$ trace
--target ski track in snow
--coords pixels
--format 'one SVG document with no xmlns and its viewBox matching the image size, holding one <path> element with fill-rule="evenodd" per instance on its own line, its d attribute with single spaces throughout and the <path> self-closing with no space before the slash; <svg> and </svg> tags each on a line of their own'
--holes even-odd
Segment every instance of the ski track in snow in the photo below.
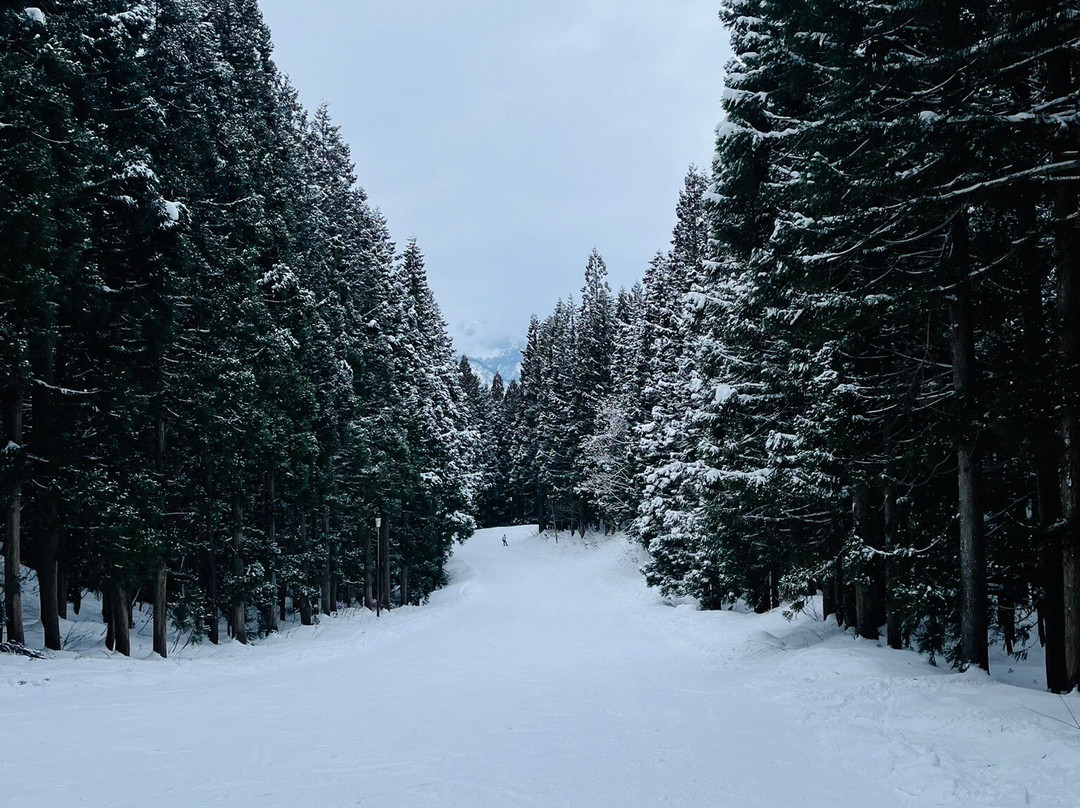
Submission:
<svg viewBox="0 0 1080 808">
<path fill-rule="evenodd" d="M 638 551 L 622 539 L 553 541 L 525 528 L 481 530 L 450 561 L 451 583 L 423 607 L 396 610 L 380 618 L 354 610 L 252 646 L 189 647 L 178 659 L 157 660 L 139 638 L 131 661 L 106 654 L 96 636 L 47 662 L 0 657 L 0 709 L 8 741 L 0 758 L 0 805 L 32 806 L 418 806 L 729 806 L 770 808 L 1075 806 L 1080 804 L 1080 730 L 1052 720 L 1069 717 L 1065 701 L 1049 694 L 930 666 L 923 656 L 880 648 L 813 619 L 696 611 L 691 604 L 671 605 L 643 585 Z M 1066 701 L 1080 715 L 1080 696 Z"/>
</svg>

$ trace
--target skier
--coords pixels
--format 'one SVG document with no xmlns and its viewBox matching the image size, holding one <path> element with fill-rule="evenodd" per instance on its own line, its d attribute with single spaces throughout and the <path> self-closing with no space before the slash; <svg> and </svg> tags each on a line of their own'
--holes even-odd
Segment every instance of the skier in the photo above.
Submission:
<svg viewBox="0 0 1080 808">
<path fill-rule="evenodd" d="M 505 533 L 502 538 L 502 542 L 503 546 L 508 546 L 508 542 Z"/>
</svg>

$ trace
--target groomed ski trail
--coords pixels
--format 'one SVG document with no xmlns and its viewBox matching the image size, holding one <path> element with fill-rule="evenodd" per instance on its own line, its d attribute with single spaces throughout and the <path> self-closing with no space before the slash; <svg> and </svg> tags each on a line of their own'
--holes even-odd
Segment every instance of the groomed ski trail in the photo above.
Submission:
<svg viewBox="0 0 1080 808">
<path fill-rule="evenodd" d="M 229 646 L 175 660 L 105 658 L 101 652 L 44 661 L 0 660 L 0 701 L 7 742 L 0 756 L 0 804 L 15 806 L 381 806 L 492 806 L 737 806 L 741 808 L 842 808 L 846 806 L 1073 806 L 1080 789 L 1080 732 L 1036 715 L 1062 712 L 1057 697 L 929 667 L 923 657 L 879 648 L 807 618 L 790 625 L 778 615 L 707 614 L 665 603 L 641 581 L 636 550 L 622 539 L 553 542 L 525 528 L 483 530 L 457 551 L 450 564 L 451 583 L 423 607 L 395 610 L 381 618 L 355 611 L 253 647 Z"/>
</svg>

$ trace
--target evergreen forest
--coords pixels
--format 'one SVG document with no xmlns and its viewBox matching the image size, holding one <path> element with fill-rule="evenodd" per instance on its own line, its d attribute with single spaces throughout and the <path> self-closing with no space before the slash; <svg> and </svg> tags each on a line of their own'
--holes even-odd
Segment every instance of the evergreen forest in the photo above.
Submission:
<svg viewBox="0 0 1080 808">
<path fill-rule="evenodd" d="M 991 644 L 1020 659 L 1042 645 L 1047 689 L 1062 694 L 1080 686 L 1080 8 L 1066 0 L 903 0 L 725 0 L 720 16 L 732 43 L 712 166 L 690 169 L 675 200 L 673 237 L 631 288 L 613 290 L 601 252 L 585 255 L 582 287 L 530 323 L 518 377 L 485 384 L 455 350 L 427 280 L 424 255 L 414 240 L 400 246 L 358 182 L 348 147 L 325 105 L 310 113 L 275 64 L 256 0 L 69 0 L 31 8 L 5 1 L 0 12 L 0 362 L 5 640 L 23 643 L 21 567 L 35 571 L 47 648 L 61 649 L 59 622 L 89 592 L 100 593 L 110 649 L 128 652 L 133 602 L 152 603 L 156 651 L 165 657 L 168 623 L 213 644 L 224 629 L 239 642 L 275 631 L 294 612 L 305 625 L 352 604 L 380 609 L 421 602 L 444 583 L 447 557 L 479 527 L 538 524 L 540 531 L 626 533 L 648 550 L 645 579 L 665 597 L 694 597 L 703 609 L 804 610 L 819 603 L 823 618 L 896 649 L 915 648 L 939 664 L 989 669 Z"/>
</svg>

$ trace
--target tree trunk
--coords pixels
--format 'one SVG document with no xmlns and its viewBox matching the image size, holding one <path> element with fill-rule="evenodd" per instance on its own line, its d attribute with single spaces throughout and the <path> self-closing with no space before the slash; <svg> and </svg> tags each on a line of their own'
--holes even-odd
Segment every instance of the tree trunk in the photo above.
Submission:
<svg viewBox="0 0 1080 808">
<path fill-rule="evenodd" d="M 547 512 L 544 495 L 542 490 L 538 485 L 535 500 L 535 509 L 536 521 L 538 525 L 538 533 L 544 533 L 548 527 L 547 518 Z"/>
<path fill-rule="evenodd" d="M 846 599 L 845 571 L 842 554 L 836 558 L 834 565 L 834 577 L 833 581 L 835 609 L 835 616 L 838 627 L 842 628 L 846 625 L 852 625 L 849 615 L 848 605 Z"/>
<path fill-rule="evenodd" d="M 1066 668 L 1064 554 L 1061 538 L 1053 528 L 1061 517 L 1061 493 L 1058 482 L 1057 457 L 1061 453 L 1053 447 L 1045 445 L 1037 450 L 1036 475 L 1038 510 L 1038 522 L 1042 539 L 1039 550 L 1040 576 L 1042 580 L 1043 594 L 1039 607 L 1045 648 L 1045 664 L 1048 689 L 1054 693 L 1067 692 L 1071 687 Z"/>
<path fill-rule="evenodd" d="M 1063 405 L 1060 412 L 1060 427 L 1063 444 L 1063 454 L 1060 470 L 1063 572 L 1063 599 L 1066 691 L 1080 686 L 1080 225 L 1076 220 L 1078 206 L 1076 183 L 1059 181 L 1055 185 L 1053 200 L 1055 257 L 1057 265 L 1057 300 L 1061 329 L 1058 376 L 1063 394 Z M 1062 48 L 1047 59 L 1049 92 L 1067 94 L 1073 91 L 1073 68 L 1071 54 Z M 1065 154 L 1055 154 L 1054 160 L 1065 159 Z"/>
<path fill-rule="evenodd" d="M 364 569 L 363 592 L 363 603 L 364 607 L 370 610 L 375 608 L 375 603 L 373 589 L 373 570 L 374 560 L 372 550 L 372 532 L 364 527 Z"/>
<path fill-rule="evenodd" d="M 106 583 L 106 587 L 102 592 L 102 617 L 106 627 L 106 636 L 105 640 L 106 648 L 110 651 L 115 650 L 116 636 L 114 626 L 114 614 L 111 603 L 111 584 Z"/>
<path fill-rule="evenodd" d="M 310 626 L 314 624 L 314 618 L 311 600 L 306 593 L 299 593 L 294 599 L 294 603 L 300 615 L 302 626 Z"/>
<path fill-rule="evenodd" d="M 131 615 L 130 611 L 131 605 L 127 592 L 123 589 L 117 579 L 113 578 L 110 582 L 110 596 L 109 600 L 112 617 L 112 625 L 115 641 L 115 651 L 125 656 L 130 656 L 131 650 L 130 643 Z"/>
<path fill-rule="evenodd" d="M 320 579 L 320 588 L 321 592 L 320 603 L 321 612 L 328 616 L 332 614 L 331 601 L 331 558 L 332 552 L 331 545 L 329 507 L 324 505 L 322 514 L 323 532 L 323 562 Z"/>
<path fill-rule="evenodd" d="M 261 616 L 262 630 L 268 634 L 279 631 L 278 618 L 278 608 L 277 595 L 278 591 L 277 576 L 276 572 L 271 571 L 267 584 L 267 589 L 274 594 L 261 607 Z"/>
<path fill-rule="evenodd" d="M 1062 307 L 1062 360 L 1065 370 L 1062 376 L 1066 392 L 1066 404 L 1063 408 L 1061 422 L 1064 450 L 1061 478 L 1062 521 L 1064 525 L 1063 545 L 1063 587 L 1066 678 L 1067 688 L 1080 687 L 1080 406 L 1077 401 L 1080 391 L 1080 379 L 1076 378 L 1080 369 L 1080 264 L 1067 269 L 1062 267 L 1063 280 L 1059 293 L 1059 301 Z"/>
<path fill-rule="evenodd" d="M 163 658 L 167 658 L 168 653 L 167 642 L 167 565 L 162 560 L 155 571 L 153 614 L 153 651 Z"/>
<path fill-rule="evenodd" d="M 41 510 L 40 539 L 38 543 L 38 570 L 40 617 L 43 627 L 45 648 L 58 651 L 61 647 L 61 639 L 59 623 L 60 610 L 58 592 L 58 582 L 57 563 L 59 541 L 58 536 L 58 521 L 56 493 L 50 486 L 50 490 L 44 492 Z"/>
<path fill-rule="evenodd" d="M 885 565 L 885 602 L 887 629 L 887 642 L 889 647 L 898 650 L 903 647 L 902 629 L 896 606 L 895 587 L 898 578 L 897 561 L 892 554 L 897 546 L 896 506 L 897 502 L 895 486 L 889 481 L 885 487 L 884 506 L 885 548 L 888 554 Z"/>
<path fill-rule="evenodd" d="M 390 609 L 390 594 L 391 586 L 390 563 L 390 527 L 388 518 L 383 518 L 380 539 L 380 552 L 381 568 L 379 572 L 380 581 L 381 608 Z"/>
<path fill-rule="evenodd" d="M 243 527 L 243 509 L 239 502 L 234 502 L 233 509 L 233 565 L 234 581 L 242 582 L 245 570 L 245 566 L 242 555 Z M 246 619 L 246 604 L 234 593 L 231 620 L 234 638 L 242 644 L 247 644 Z"/>
<path fill-rule="evenodd" d="M 208 640 L 213 644 L 220 644 L 220 620 L 218 612 L 218 605 L 216 585 L 216 564 L 212 550 L 205 549 L 203 559 L 203 567 L 204 585 L 207 601 Z"/>
<path fill-rule="evenodd" d="M 313 625 L 312 604 L 306 590 L 308 584 L 310 571 L 305 560 L 303 574 L 302 590 L 294 593 L 294 606 L 301 616 L 301 625 L 308 626 Z M 300 519 L 301 546 L 305 548 L 309 547 L 308 536 L 308 521 L 306 513 L 302 513 Z"/>
<path fill-rule="evenodd" d="M 950 261 L 955 282 L 950 303 L 952 320 L 951 338 L 954 387 L 961 419 L 961 436 L 956 445 L 958 469 L 958 508 L 960 529 L 961 635 L 961 661 L 988 670 L 987 574 L 981 487 L 981 455 L 978 404 L 978 373 L 976 363 L 973 294 L 970 276 L 968 231 L 963 212 L 958 211 L 951 227 Z"/>
<path fill-rule="evenodd" d="M 403 562 L 401 570 L 401 580 L 400 585 L 401 589 L 399 601 L 401 606 L 405 606 L 409 605 L 409 597 L 408 568 L 408 564 L 404 563 Z"/>
<path fill-rule="evenodd" d="M 1050 403 L 1044 404 L 1057 383 L 1049 363 L 1052 352 L 1046 328 L 1043 305 L 1043 292 L 1046 268 L 1037 244 L 1039 234 L 1035 195 L 1029 193 L 1021 201 L 1018 211 L 1022 241 L 1017 253 L 1024 280 L 1020 301 L 1023 324 L 1022 347 L 1025 364 L 1034 371 L 1036 383 L 1031 395 L 1037 409 L 1031 426 L 1032 463 L 1034 471 L 1039 568 L 1043 594 L 1038 604 L 1040 637 L 1044 645 L 1047 686 L 1051 692 L 1060 693 L 1067 689 L 1065 653 L 1063 550 L 1061 540 L 1053 528 L 1061 517 L 1061 493 L 1058 477 L 1058 462 L 1062 452 Z"/>
<path fill-rule="evenodd" d="M 267 527 L 267 540 L 270 548 L 276 548 L 276 475 L 273 468 L 267 474 L 267 511 L 266 515 Z M 279 628 L 278 623 L 277 596 L 278 591 L 276 570 L 270 568 L 268 578 L 269 589 L 274 595 L 262 608 L 263 628 L 268 633 L 277 632 Z"/>
<path fill-rule="evenodd" d="M 56 479 L 58 460 L 56 456 L 56 422 L 52 388 L 55 382 L 55 361 L 54 336 L 47 332 L 40 340 L 33 353 L 34 373 L 44 383 L 34 385 L 32 395 L 34 426 L 32 434 L 33 453 L 42 464 L 40 503 L 40 521 L 35 555 L 38 575 L 40 618 L 43 627 L 45 648 L 60 651 L 59 602 L 57 564 L 59 550 L 58 493 Z"/>
<path fill-rule="evenodd" d="M 857 590 L 855 585 L 845 580 L 843 591 L 843 600 L 844 618 L 843 625 L 848 628 L 858 627 L 858 605 Z"/>
<path fill-rule="evenodd" d="M 855 585 L 856 613 L 856 628 L 859 635 L 867 639 L 876 640 L 880 638 L 878 619 L 881 611 L 878 595 L 879 582 L 877 572 L 878 560 L 875 556 L 864 563 L 864 567 Z M 876 549 L 876 534 L 869 485 L 861 479 L 853 488 L 853 510 L 855 533 L 859 541 L 867 548 Z"/>
<path fill-rule="evenodd" d="M 329 558 L 324 553 L 324 558 L 323 565 L 320 576 L 320 609 L 321 613 L 328 616 L 332 614 L 331 605 L 331 583 L 329 565 Z"/>
<path fill-rule="evenodd" d="M 14 476 L 14 480 L 8 488 L 5 512 L 5 576 L 4 583 L 5 617 L 8 642 L 25 644 L 21 599 L 21 543 L 22 471 L 21 466 L 23 454 L 23 392 L 21 386 L 16 382 L 4 389 L 3 418 L 5 445 L 4 451 L 10 452 L 17 467 Z"/>
<path fill-rule="evenodd" d="M 69 584 L 66 560 L 61 553 L 58 559 L 57 564 L 57 609 L 58 617 L 66 620 L 68 617 L 68 600 Z"/>
</svg>

